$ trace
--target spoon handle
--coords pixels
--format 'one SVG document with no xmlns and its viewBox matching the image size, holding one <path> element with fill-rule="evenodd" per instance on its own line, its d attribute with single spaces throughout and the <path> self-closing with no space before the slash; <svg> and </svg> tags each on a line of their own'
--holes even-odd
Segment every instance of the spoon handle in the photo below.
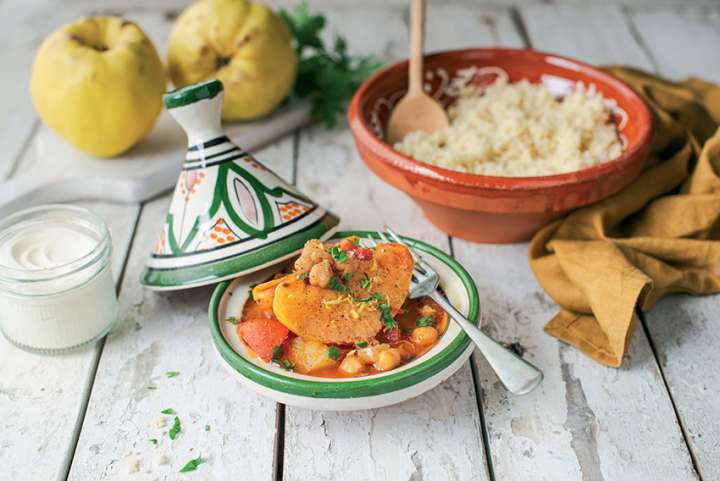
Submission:
<svg viewBox="0 0 720 481">
<path fill-rule="evenodd" d="M 510 392 L 520 395 L 528 393 L 540 384 L 543 378 L 543 372 L 508 349 L 502 346 L 485 334 L 481 330 L 471 323 L 438 291 L 434 291 L 430 295 L 460 326 L 475 344 L 488 362 L 501 382 Z"/>
<path fill-rule="evenodd" d="M 422 93 L 423 54 L 424 34 L 424 22 L 425 9 L 424 0 L 411 0 L 410 39 L 410 44 L 409 89 L 409 93 Z"/>
</svg>

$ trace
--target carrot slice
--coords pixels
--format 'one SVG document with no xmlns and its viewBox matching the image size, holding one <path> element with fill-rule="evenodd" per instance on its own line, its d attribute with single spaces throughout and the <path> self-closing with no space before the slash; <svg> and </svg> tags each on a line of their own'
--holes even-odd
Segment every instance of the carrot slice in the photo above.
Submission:
<svg viewBox="0 0 720 481">
<path fill-rule="evenodd" d="M 253 351 L 261 358 L 268 363 L 271 360 L 274 348 L 283 344 L 288 337 L 289 331 L 286 327 L 274 318 L 257 318 L 240 323 L 238 327 L 238 333 L 241 338 L 248 346 Z"/>
</svg>

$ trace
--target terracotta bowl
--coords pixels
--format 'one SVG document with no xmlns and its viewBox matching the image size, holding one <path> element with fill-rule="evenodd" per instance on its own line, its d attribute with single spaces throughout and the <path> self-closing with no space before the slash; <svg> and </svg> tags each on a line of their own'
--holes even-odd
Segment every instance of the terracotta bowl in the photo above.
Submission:
<svg viewBox="0 0 720 481">
<path fill-rule="evenodd" d="M 599 201 L 622 189 L 635 179 L 642 169 L 648 156 L 652 129 L 652 118 L 643 100 L 627 85 L 609 74 L 583 63 L 556 55 L 521 49 L 477 49 L 438 52 L 425 58 L 425 89 L 445 105 L 449 105 L 466 84 L 487 85 L 495 81 L 498 76 L 506 76 L 511 82 L 523 79 L 546 86 L 559 97 L 582 81 L 588 88 L 593 86 L 607 98 L 624 145 L 623 154 L 591 168 L 559 175 L 528 177 L 504 177 L 469 174 L 450 170 L 417 161 L 395 150 L 384 141 L 385 127 L 394 104 L 403 96 L 407 83 L 407 61 L 392 65 L 376 73 L 359 88 L 351 102 L 348 114 L 350 126 L 360 155 L 367 166 L 384 181 L 405 192 L 416 201 L 430 221 L 448 234 L 474 242 L 507 243 L 527 240 L 543 225 L 573 209 Z"/>
</svg>

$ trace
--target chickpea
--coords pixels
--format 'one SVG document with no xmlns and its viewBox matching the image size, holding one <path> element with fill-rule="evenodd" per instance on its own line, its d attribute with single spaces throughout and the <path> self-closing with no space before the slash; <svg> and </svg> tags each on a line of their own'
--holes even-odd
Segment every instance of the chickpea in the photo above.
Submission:
<svg viewBox="0 0 720 481">
<path fill-rule="evenodd" d="M 359 358 L 367 364 L 372 364 L 377 362 L 378 357 L 380 353 L 390 348 L 389 344 L 382 343 L 381 344 L 377 344 L 364 348 L 356 350 Z"/>
<path fill-rule="evenodd" d="M 333 275 L 332 269 L 330 263 L 326 260 L 314 265 L 311 269 L 309 275 L 309 281 L 311 285 L 323 288 L 327 287 Z"/>
<path fill-rule="evenodd" d="M 401 354 L 399 350 L 395 348 L 390 348 L 379 353 L 377 360 L 375 365 L 377 369 L 383 371 L 387 371 L 393 369 L 399 365 L 401 361 Z"/>
<path fill-rule="evenodd" d="M 295 270 L 302 272 L 307 272 L 316 264 L 324 260 L 331 260 L 331 256 L 325 250 L 323 245 L 319 240 L 313 239 L 306 243 L 300 256 L 295 263 Z"/>
<path fill-rule="evenodd" d="M 401 355 L 402 359 L 407 360 L 413 358 L 415 355 L 415 346 L 411 342 L 403 340 L 396 344 L 396 349 L 398 349 Z"/>
<path fill-rule="evenodd" d="M 348 374 L 356 374 L 360 372 L 365 368 L 365 364 L 356 356 L 352 355 L 353 356 L 347 356 L 341 363 L 339 367 L 341 370 Z"/>
<path fill-rule="evenodd" d="M 438 331 L 433 327 L 428 326 L 424 327 L 418 327 L 413 330 L 410 336 L 411 341 L 416 344 L 423 347 L 428 346 L 436 342 L 438 338 Z"/>
</svg>

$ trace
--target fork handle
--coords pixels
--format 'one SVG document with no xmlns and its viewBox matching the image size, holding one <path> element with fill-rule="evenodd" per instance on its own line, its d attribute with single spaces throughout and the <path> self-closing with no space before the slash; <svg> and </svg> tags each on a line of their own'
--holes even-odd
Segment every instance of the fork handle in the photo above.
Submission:
<svg viewBox="0 0 720 481">
<path fill-rule="evenodd" d="M 467 319 L 438 291 L 434 291 L 429 296 L 437 303 L 455 320 L 475 344 L 488 362 L 501 382 L 510 392 L 520 395 L 528 393 L 540 384 L 543 378 L 542 372 L 537 368 L 497 342 L 485 334 Z"/>
</svg>

